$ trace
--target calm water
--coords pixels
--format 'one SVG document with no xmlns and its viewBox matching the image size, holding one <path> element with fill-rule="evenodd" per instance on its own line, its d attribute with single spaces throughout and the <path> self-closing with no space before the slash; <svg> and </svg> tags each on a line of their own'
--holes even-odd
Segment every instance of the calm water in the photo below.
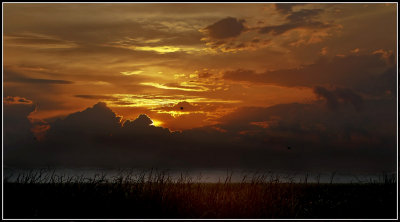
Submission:
<svg viewBox="0 0 400 222">
<path fill-rule="evenodd" d="M 244 181 L 249 182 L 256 180 L 303 183 L 307 180 L 308 183 L 330 183 L 331 181 L 334 183 L 367 183 L 372 182 L 379 183 L 385 181 L 385 173 L 348 174 L 341 172 L 328 173 L 316 172 L 281 172 L 265 170 L 222 169 L 189 169 L 191 170 L 173 169 L 162 170 L 154 169 L 115 169 L 93 168 L 37 168 L 33 169 L 13 168 L 4 167 L 3 179 L 7 179 L 7 181 L 13 182 L 17 181 L 18 177 L 22 177 L 28 175 L 42 175 L 41 178 L 49 178 L 54 175 L 58 178 L 63 178 L 63 182 L 68 178 L 78 179 L 79 178 L 84 181 L 89 181 L 92 179 L 98 179 L 103 178 L 108 181 L 114 181 L 121 176 L 125 178 L 128 176 L 134 180 L 139 179 L 140 175 L 144 176 L 145 180 L 157 180 L 162 174 L 165 178 L 169 177 L 173 181 L 178 181 L 183 178 L 185 181 L 189 180 L 193 182 L 225 182 L 229 177 L 231 182 L 240 182 Z M 386 172 L 386 176 L 397 179 L 395 172 Z"/>
</svg>

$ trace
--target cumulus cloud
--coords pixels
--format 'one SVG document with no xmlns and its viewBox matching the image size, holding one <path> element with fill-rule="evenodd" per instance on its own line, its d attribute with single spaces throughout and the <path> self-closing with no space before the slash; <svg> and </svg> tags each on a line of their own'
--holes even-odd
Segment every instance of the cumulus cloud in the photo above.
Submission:
<svg viewBox="0 0 400 222">
<path fill-rule="evenodd" d="M 160 127 L 153 126 L 153 121 L 145 114 L 141 114 L 133 120 L 128 119 L 122 122 L 122 116 L 117 116 L 104 102 L 100 102 L 91 107 L 79 112 L 73 113 L 62 119 L 59 119 L 50 125 L 50 128 L 46 135 L 46 140 L 51 142 L 66 141 L 77 143 L 81 143 L 81 140 L 92 143 L 87 145 L 93 147 L 98 146 L 102 146 L 98 141 L 112 141 L 119 140 L 130 141 L 123 145 L 128 146 L 134 140 L 139 139 L 136 135 L 148 134 L 154 136 L 165 133 L 169 133 L 168 129 Z"/>
<path fill-rule="evenodd" d="M 238 36 L 245 30 L 245 26 L 242 24 L 246 21 L 244 20 L 238 20 L 237 18 L 227 17 L 229 18 L 222 19 L 211 25 L 206 27 L 205 29 L 210 37 L 214 39 L 224 39 Z"/>
<path fill-rule="evenodd" d="M 141 128 L 150 126 L 153 122 L 146 114 L 142 114 L 138 116 L 138 118 L 133 121 L 128 120 L 124 122 L 124 127 Z"/>
<path fill-rule="evenodd" d="M 48 132 L 48 139 L 57 141 L 62 138 L 66 138 L 66 140 L 73 139 L 75 135 L 79 137 L 84 136 L 90 136 L 99 134 L 102 135 L 107 135 L 111 134 L 116 131 L 121 124 L 121 117 L 118 117 L 111 109 L 107 107 L 105 103 L 100 102 L 95 105 L 83 111 L 71 114 L 64 119 L 60 119 L 56 121 L 50 126 L 50 130 Z"/>
</svg>

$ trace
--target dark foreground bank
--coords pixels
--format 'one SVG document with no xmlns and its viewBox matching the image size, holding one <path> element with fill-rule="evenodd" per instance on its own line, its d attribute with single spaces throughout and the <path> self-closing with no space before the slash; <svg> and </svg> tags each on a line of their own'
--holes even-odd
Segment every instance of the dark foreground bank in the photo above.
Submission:
<svg viewBox="0 0 400 222">
<path fill-rule="evenodd" d="M 116 218 L 263 218 L 396 218 L 397 206 L 395 180 L 387 180 L 381 183 L 346 184 L 288 183 L 282 183 L 277 180 L 266 180 L 262 176 L 238 183 L 230 183 L 229 178 L 219 183 L 193 183 L 189 177 L 174 181 L 160 174 L 147 181 L 144 175 L 135 179 L 125 177 L 117 178 L 113 181 L 105 181 L 100 177 L 96 179 L 54 179 L 48 180 L 44 183 L 32 178 L 26 178 L 17 182 L 4 182 L 4 218 Z"/>
</svg>

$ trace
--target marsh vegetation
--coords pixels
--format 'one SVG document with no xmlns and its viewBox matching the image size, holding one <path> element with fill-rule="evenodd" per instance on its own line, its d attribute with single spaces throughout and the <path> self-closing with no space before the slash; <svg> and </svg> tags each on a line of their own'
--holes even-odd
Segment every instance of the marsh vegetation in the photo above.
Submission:
<svg viewBox="0 0 400 222">
<path fill-rule="evenodd" d="M 309 175 L 305 175 L 303 182 L 285 181 L 275 175 L 261 174 L 245 175 L 241 182 L 232 181 L 232 174 L 227 174 L 225 179 L 214 183 L 198 182 L 193 178 L 183 174 L 178 177 L 172 177 L 165 171 L 151 171 L 139 173 L 126 173 L 112 177 L 100 173 L 93 177 L 56 175 L 55 171 L 37 171 L 17 176 L 15 181 L 10 181 L 8 176 L 4 178 L 4 218 L 104 218 L 255 218 L 395 218 L 397 210 L 396 201 L 396 180 L 395 175 L 383 175 L 380 181 L 375 181 L 343 184 L 335 183 L 306 182 Z"/>
</svg>

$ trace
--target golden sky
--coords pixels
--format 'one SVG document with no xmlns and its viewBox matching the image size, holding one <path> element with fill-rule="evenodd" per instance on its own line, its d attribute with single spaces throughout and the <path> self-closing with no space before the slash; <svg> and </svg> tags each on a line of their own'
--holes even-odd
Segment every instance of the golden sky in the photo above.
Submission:
<svg viewBox="0 0 400 222">
<path fill-rule="evenodd" d="M 238 4 L 207 3 L 203 4 L 131 3 L 105 4 L 38 4 L 4 3 L 3 8 L 3 72 L 4 96 L 30 101 L 38 106 L 30 116 L 35 119 L 44 119 L 62 116 L 84 109 L 100 101 L 105 102 L 113 111 L 127 119 L 133 119 L 145 112 L 158 125 L 175 130 L 189 129 L 218 123 L 221 118 L 241 107 L 268 107 L 279 104 L 294 103 L 311 103 L 321 98 L 316 93 L 315 86 L 353 88 L 367 98 L 376 97 L 359 84 L 358 77 L 370 73 L 357 73 L 367 64 L 371 65 L 370 72 L 382 73 L 390 64 L 392 57 L 397 55 L 396 17 L 398 4 L 270 4 L 266 3 Z M 381 63 L 370 58 L 380 57 Z"/>
</svg>

